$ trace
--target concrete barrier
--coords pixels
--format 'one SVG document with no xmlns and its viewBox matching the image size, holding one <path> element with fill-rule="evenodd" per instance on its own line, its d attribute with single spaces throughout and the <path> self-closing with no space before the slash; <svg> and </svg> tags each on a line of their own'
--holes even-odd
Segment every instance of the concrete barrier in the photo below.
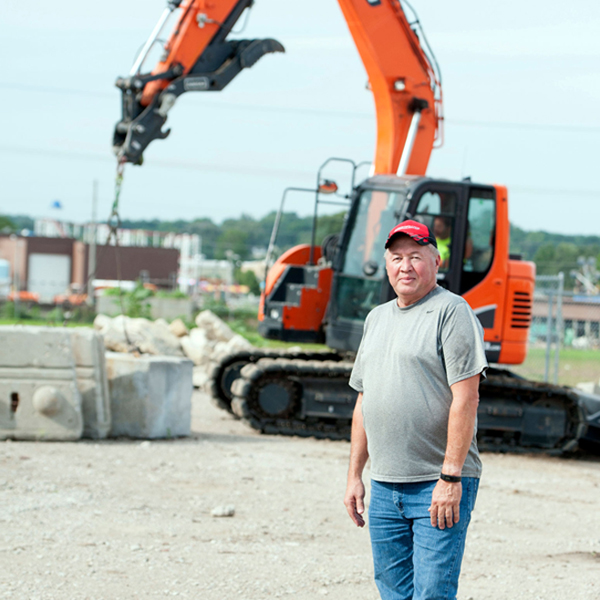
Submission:
<svg viewBox="0 0 600 600">
<path fill-rule="evenodd" d="M 83 432 L 82 400 L 77 384 L 76 364 L 70 332 L 64 328 L 52 328 L 17 326 L 0 326 L 0 439 L 22 439 L 75 440 L 80 438 Z"/>
<path fill-rule="evenodd" d="M 151 314 L 154 319 L 161 318 L 171 321 L 179 317 L 183 317 L 190 321 L 192 320 L 195 308 L 194 302 L 188 298 L 166 298 L 158 296 L 154 296 L 149 299 L 151 310 Z"/>
<path fill-rule="evenodd" d="M 85 328 L 75 328 L 70 330 L 76 367 L 77 384 L 82 400 L 82 408 L 84 424 L 83 438 L 102 439 L 107 437 L 111 427 L 110 399 L 106 368 L 104 343 L 101 335 L 93 330 Z"/>
<path fill-rule="evenodd" d="M 193 363 L 187 359 L 174 357 L 144 355 L 136 356 L 129 354 L 106 352 L 106 366 L 109 384 L 112 422 L 110 435 L 138 438 L 166 438 L 190 435 L 191 430 L 191 420 L 192 372 Z"/>
</svg>

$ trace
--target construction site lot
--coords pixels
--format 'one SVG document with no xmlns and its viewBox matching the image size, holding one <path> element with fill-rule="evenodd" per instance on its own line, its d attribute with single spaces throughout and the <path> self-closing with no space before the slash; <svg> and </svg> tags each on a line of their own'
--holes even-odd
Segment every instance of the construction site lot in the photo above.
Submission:
<svg viewBox="0 0 600 600">
<path fill-rule="evenodd" d="M 212 405 L 207 395 L 194 392 L 192 437 L 165 441 L 120 440 L 62 443 L 0 442 L 0 599 L 115 599 L 175 597 L 209 600 L 286 598 L 377 599 L 367 531 L 354 527 L 343 506 L 349 442 L 261 435 Z M 459 592 L 459 599 L 596 600 L 600 597 L 600 462 L 597 458 L 569 459 L 540 455 L 506 455 L 485 453 L 483 457 L 484 472 L 468 538 Z"/>
</svg>

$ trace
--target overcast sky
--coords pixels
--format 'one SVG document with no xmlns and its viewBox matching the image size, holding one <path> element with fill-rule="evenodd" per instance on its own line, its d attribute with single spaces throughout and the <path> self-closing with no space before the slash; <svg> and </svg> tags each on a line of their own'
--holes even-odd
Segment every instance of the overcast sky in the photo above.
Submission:
<svg viewBox="0 0 600 600">
<path fill-rule="evenodd" d="M 600 234 L 600 193 L 596 177 L 600 123 L 600 10 L 596 1 L 574 0 L 568 3 L 544 0 L 507 0 L 503 2 L 412 0 L 442 70 L 446 121 L 444 147 L 433 152 L 428 175 L 456 179 L 469 175 L 481 183 L 500 183 L 508 185 L 511 221 L 524 229 L 571 233 Z M 287 54 L 266 56 L 217 94 L 183 94 L 169 115 L 170 138 L 153 142 L 146 151 L 144 167 L 127 166 L 121 204 L 123 218 L 189 219 L 206 216 L 218 221 L 245 213 L 259 218 L 277 207 L 285 186 L 314 186 L 317 167 L 331 155 L 369 161 L 374 153 L 375 127 L 372 97 L 365 88 L 366 76 L 336 0 L 257 0 L 241 38 L 274 37 L 283 43 Z M 166 4 L 165 0 L 104 0 L 100 3 L 5 0 L 0 5 L 0 48 L 4 58 L 0 81 L 2 109 L 0 212 L 41 217 L 53 215 L 80 223 L 90 218 L 93 180 L 99 181 L 99 218 L 108 217 L 112 200 L 116 161 L 110 148 L 114 124 L 120 117 L 119 94 L 113 83 L 118 75 L 127 75 L 138 48 L 144 43 Z M 307 215 L 312 209 L 312 197 L 298 195 L 290 198 L 289 209 Z M 333 169 L 328 174 L 344 187 L 345 172 Z M 55 199 L 64 205 L 60 213 L 50 208 Z"/>
</svg>

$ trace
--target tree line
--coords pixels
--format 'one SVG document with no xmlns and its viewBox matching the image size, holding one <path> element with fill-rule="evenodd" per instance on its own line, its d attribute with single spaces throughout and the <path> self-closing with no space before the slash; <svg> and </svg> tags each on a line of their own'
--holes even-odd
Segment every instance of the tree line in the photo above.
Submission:
<svg viewBox="0 0 600 600">
<path fill-rule="evenodd" d="M 238 218 L 229 218 L 218 224 L 209 218 L 167 221 L 158 219 L 146 220 L 123 220 L 122 227 L 129 229 L 142 229 L 153 231 L 199 234 L 202 240 L 202 253 L 209 259 L 224 259 L 228 250 L 232 251 L 243 261 L 253 258 L 253 249 L 266 249 L 277 213 L 273 211 L 259 219 L 243 214 Z M 578 268 L 578 257 L 594 257 L 600 266 L 600 236 L 565 235 L 540 231 L 527 231 L 511 224 L 510 235 L 510 251 L 536 263 L 538 274 L 554 275 L 563 270 L 567 278 L 567 287 L 572 287 L 572 280 L 569 276 L 570 271 Z M 283 214 L 277 239 L 277 250 L 282 251 L 297 244 L 310 243 L 312 227 L 312 216 L 301 217 L 293 212 Z M 331 215 L 319 215 L 316 240 L 319 245 L 327 234 L 340 232 L 343 224 L 344 212 Z M 0 232 L 20 231 L 24 229 L 33 229 L 33 219 L 26 216 L 0 216 Z"/>
</svg>

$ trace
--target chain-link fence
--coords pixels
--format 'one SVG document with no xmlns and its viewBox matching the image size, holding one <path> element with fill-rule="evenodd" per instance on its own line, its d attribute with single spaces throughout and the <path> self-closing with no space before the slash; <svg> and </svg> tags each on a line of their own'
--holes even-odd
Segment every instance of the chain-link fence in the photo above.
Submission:
<svg viewBox="0 0 600 600">
<path fill-rule="evenodd" d="M 592 382 L 597 386 L 600 381 L 600 295 L 579 295 L 564 290 L 564 276 L 562 272 L 556 276 L 537 276 L 534 296 L 533 317 L 530 332 L 528 353 L 526 362 L 513 370 L 531 379 L 572 386 L 585 382 Z"/>
</svg>

